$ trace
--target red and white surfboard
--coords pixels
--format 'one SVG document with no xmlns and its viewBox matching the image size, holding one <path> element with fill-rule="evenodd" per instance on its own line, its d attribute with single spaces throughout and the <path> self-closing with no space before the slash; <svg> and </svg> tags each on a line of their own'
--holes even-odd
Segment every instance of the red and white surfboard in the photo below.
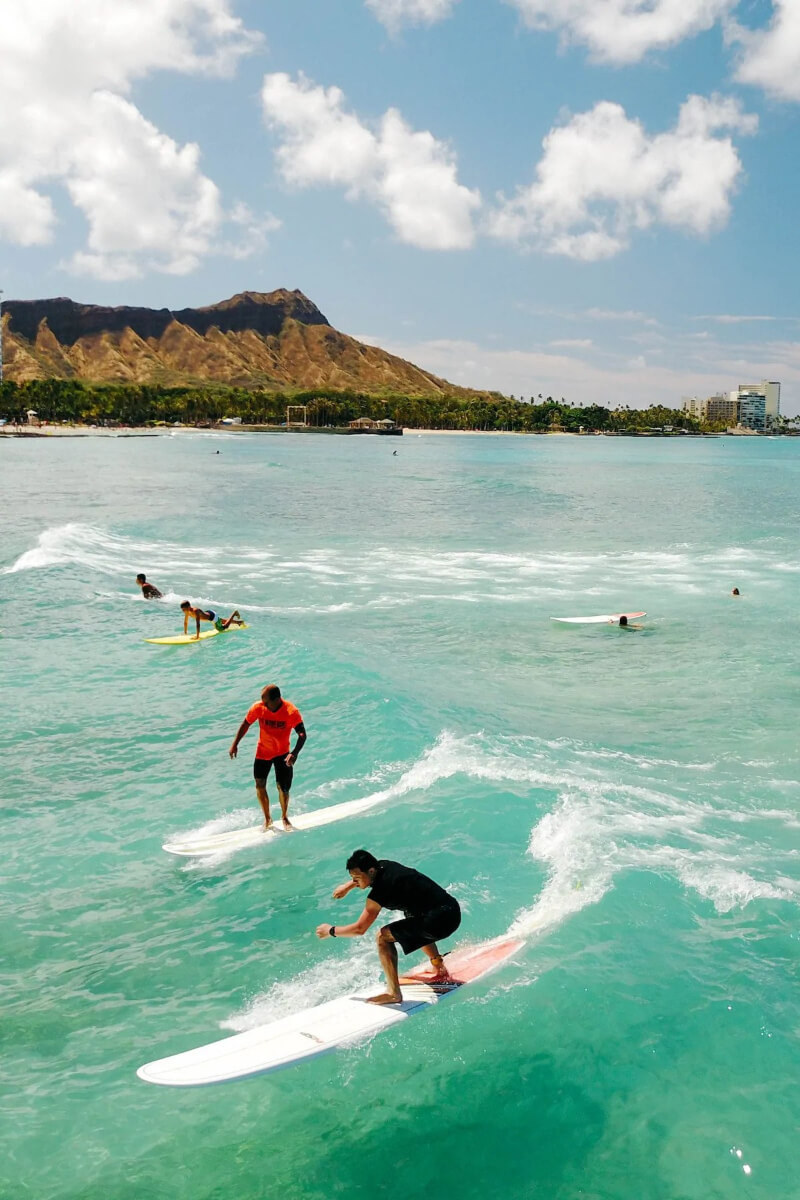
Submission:
<svg viewBox="0 0 800 1200">
<path fill-rule="evenodd" d="M 145 1064 L 136 1073 L 144 1081 L 169 1086 L 200 1086 L 237 1080 L 282 1069 L 321 1055 L 342 1045 L 371 1036 L 429 1008 L 500 966 L 520 950 L 524 942 L 506 938 L 455 951 L 445 958 L 451 981 L 442 983 L 431 981 L 431 970 L 421 969 L 403 977 L 401 986 L 403 1001 L 395 1005 L 377 1006 L 365 1002 L 376 990 L 343 997 L 253 1029 L 180 1054 Z"/>
</svg>

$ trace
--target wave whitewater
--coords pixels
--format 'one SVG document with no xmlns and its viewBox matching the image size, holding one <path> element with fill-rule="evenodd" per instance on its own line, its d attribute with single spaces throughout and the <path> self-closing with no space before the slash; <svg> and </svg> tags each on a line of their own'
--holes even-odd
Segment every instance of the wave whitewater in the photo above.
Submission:
<svg viewBox="0 0 800 1200">
<path fill-rule="evenodd" d="M 532 829 L 526 852 L 546 869 L 545 885 L 530 907 L 520 911 L 505 932 L 530 941 L 602 900 L 622 873 L 641 870 L 674 879 L 722 913 L 742 908 L 757 900 L 800 901 L 800 883 L 791 878 L 798 851 L 786 848 L 787 834 L 799 828 L 794 809 L 762 809 L 742 803 L 719 807 L 719 778 L 706 780 L 706 772 L 718 764 L 683 763 L 624 755 L 609 764 L 609 752 L 563 739 L 554 744 L 535 738 L 501 738 L 478 734 L 463 737 L 446 731 L 389 786 L 330 810 L 348 816 L 413 793 L 430 791 L 439 780 L 455 777 L 535 788 L 538 802 L 549 791 L 554 800 Z M 222 1023 L 222 1029 L 241 1031 L 341 994 L 342 966 L 324 962 L 255 996 L 245 1009 Z M 371 985 L 378 978 L 372 946 L 355 949 L 348 959 L 348 977 L 354 989 Z M 668 791 L 657 774 L 667 766 L 676 778 Z M 747 825 L 758 826 L 758 836 L 748 837 Z M 765 842 L 764 826 L 775 834 Z"/>
<path fill-rule="evenodd" d="M 351 553 L 342 550 L 310 549 L 288 564 L 278 548 L 212 546 L 188 547 L 173 543 L 141 540 L 116 535 L 89 525 L 74 523 L 44 529 L 35 544 L 3 571 L 8 574 L 76 565 L 111 577 L 143 569 L 177 593 L 177 582 L 219 589 L 234 588 L 254 596 L 252 607 L 265 612 L 344 612 L 367 607 L 387 608 L 419 601 L 449 600 L 473 603 L 483 601 L 525 602 L 543 596 L 630 594 L 632 588 L 657 586 L 687 593 L 718 592 L 722 581 L 727 585 L 732 569 L 740 582 L 784 577 L 786 572 L 800 571 L 800 562 L 784 560 L 778 551 L 730 547 L 715 551 L 686 547 L 630 553 L 553 553 L 525 554 L 484 551 L 421 552 L 382 547 Z M 303 588 L 302 603 L 283 606 L 257 603 L 279 584 L 285 589 L 299 582 Z M 330 591 L 347 588 L 348 600 L 340 600 Z"/>
</svg>

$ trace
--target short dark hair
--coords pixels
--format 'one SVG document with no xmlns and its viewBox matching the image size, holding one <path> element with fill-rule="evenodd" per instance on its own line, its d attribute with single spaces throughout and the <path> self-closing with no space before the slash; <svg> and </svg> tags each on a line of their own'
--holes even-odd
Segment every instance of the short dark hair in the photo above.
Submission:
<svg viewBox="0 0 800 1200">
<path fill-rule="evenodd" d="M 358 870 L 365 873 L 374 868 L 378 867 L 378 860 L 368 851 L 364 849 L 358 849 L 353 852 L 347 860 L 346 867 L 347 871 Z"/>
<path fill-rule="evenodd" d="M 190 608 L 191 608 L 191 602 L 187 600 L 185 600 L 180 604 L 181 609 Z"/>
<path fill-rule="evenodd" d="M 619 624 L 622 625 L 627 625 L 628 623 L 628 619 L 626 615 L 621 615 L 619 620 Z"/>
<path fill-rule="evenodd" d="M 146 576 L 144 573 L 140 573 L 136 575 L 137 582 L 146 582 Z"/>
<path fill-rule="evenodd" d="M 281 700 L 281 693 L 280 688 L 276 685 L 267 685 L 262 691 L 262 698 L 266 698 L 268 700 Z"/>
</svg>

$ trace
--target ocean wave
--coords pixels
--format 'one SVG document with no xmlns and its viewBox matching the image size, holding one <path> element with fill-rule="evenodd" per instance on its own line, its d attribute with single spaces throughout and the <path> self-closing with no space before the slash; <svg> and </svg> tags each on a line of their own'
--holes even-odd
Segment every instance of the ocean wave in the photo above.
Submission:
<svg viewBox="0 0 800 1200">
<path fill-rule="evenodd" d="M 527 852 L 546 869 L 546 882 L 531 906 L 519 911 L 507 933 L 527 938 L 544 933 L 603 898 L 621 874 L 641 870 L 672 878 L 724 912 L 759 899 L 798 900 L 800 889 L 789 885 L 794 851 L 751 840 L 744 825 L 777 823 L 777 843 L 798 826 L 795 811 L 721 802 L 718 779 L 706 781 L 696 773 L 707 765 L 692 763 L 670 768 L 674 777 L 668 787 L 655 771 L 649 776 L 654 761 L 629 755 L 612 759 L 614 774 L 609 774 L 609 753 L 600 748 L 593 764 L 587 746 L 561 738 L 555 745 L 536 738 L 500 737 L 478 734 L 461 736 L 443 730 L 436 742 L 405 768 L 393 764 L 400 774 L 385 786 L 322 810 L 325 824 L 349 818 L 415 793 L 428 795 L 440 781 L 462 775 L 467 780 L 513 785 L 519 794 L 530 788 L 540 805 L 550 792 L 554 798 L 531 832 Z M 185 834 L 186 840 L 237 827 L 237 823 L 253 823 L 251 809 L 225 814 Z M 390 768 L 381 768 L 381 783 Z"/>
<path fill-rule="evenodd" d="M 309 600 L 295 605 L 289 595 L 285 606 L 270 606 L 269 611 L 338 612 L 368 606 L 389 608 L 402 603 L 446 601 L 523 603 L 537 598 L 573 595 L 617 597 L 656 586 L 678 593 L 717 593 L 735 566 L 739 582 L 763 580 L 797 568 L 797 562 L 784 559 L 780 548 L 758 549 L 727 547 L 714 552 L 690 548 L 601 553 L 549 552 L 530 554 L 483 551 L 429 551 L 376 547 L 362 551 L 310 548 L 289 562 L 278 548 L 214 546 L 186 547 L 178 544 L 123 537 L 89 525 L 74 523 L 44 529 L 34 546 L 22 553 L 4 572 L 15 573 L 76 565 L 111 576 L 146 569 L 156 580 L 203 581 L 206 587 L 252 591 L 257 602 L 259 585 L 289 587 L 299 582 Z M 337 604 L 329 596 L 330 588 L 347 588 L 349 597 Z"/>
<path fill-rule="evenodd" d="M 246 1031 L 341 996 L 343 979 L 347 979 L 347 991 L 354 992 L 380 982 L 381 975 L 373 944 L 368 941 L 349 947 L 345 960 L 339 955 L 329 956 L 293 977 L 275 984 L 250 998 L 240 1010 L 219 1023 L 221 1029 L 237 1033 Z"/>
</svg>

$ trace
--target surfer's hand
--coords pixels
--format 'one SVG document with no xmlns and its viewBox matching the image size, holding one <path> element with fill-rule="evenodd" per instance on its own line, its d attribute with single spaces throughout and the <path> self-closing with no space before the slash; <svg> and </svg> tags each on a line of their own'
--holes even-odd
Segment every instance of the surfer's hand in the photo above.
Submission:
<svg viewBox="0 0 800 1200">
<path fill-rule="evenodd" d="M 285 758 L 285 762 L 288 767 L 293 767 L 295 762 L 295 758 L 293 754 L 289 753 Z"/>
<path fill-rule="evenodd" d="M 348 883 L 344 883 L 337 886 L 332 893 L 333 898 L 337 900 L 342 898 L 350 892 L 352 884 Z"/>
<path fill-rule="evenodd" d="M 230 747 L 229 751 L 229 755 L 231 759 L 235 759 L 238 754 L 238 746 L 235 744 Z"/>
<path fill-rule="evenodd" d="M 329 938 L 330 934 L 331 925 L 326 923 L 327 924 L 321 924 L 317 927 L 316 932 L 317 937 L 321 939 Z"/>
</svg>

